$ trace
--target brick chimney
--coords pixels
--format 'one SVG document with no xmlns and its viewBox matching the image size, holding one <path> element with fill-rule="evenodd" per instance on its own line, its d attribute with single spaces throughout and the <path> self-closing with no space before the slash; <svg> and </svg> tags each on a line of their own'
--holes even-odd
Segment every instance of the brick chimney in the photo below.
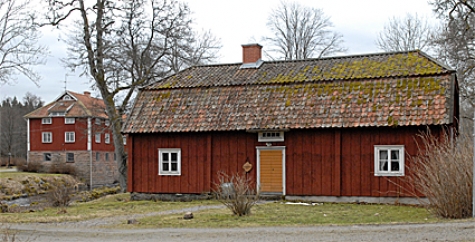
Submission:
<svg viewBox="0 0 475 242">
<path fill-rule="evenodd" d="M 91 93 L 88 91 L 84 91 L 84 95 L 88 96 L 89 97 L 90 97 Z"/>
<path fill-rule="evenodd" d="M 255 63 L 259 60 L 261 59 L 261 54 L 262 46 L 256 43 L 252 44 L 250 44 L 242 45 L 243 51 L 243 64 L 251 63 Z"/>
</svg>

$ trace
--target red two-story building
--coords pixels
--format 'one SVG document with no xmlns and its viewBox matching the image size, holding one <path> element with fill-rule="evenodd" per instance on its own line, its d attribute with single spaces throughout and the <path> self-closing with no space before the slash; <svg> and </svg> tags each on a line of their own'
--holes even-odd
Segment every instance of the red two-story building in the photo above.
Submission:
<svg viewBox="0 0 475 242">
<path fill-rule="evenodd" d="M 103 100 L 91 96 L 90 91 L 82 94 L 66 91 L 52 102 L 24 116 L 27 120 L 28 130 L 27 138 L 28 164 L 40 162 L 47 172 L 49 167 L 64 164 L 70 164 L 75 167 L 76 175 L 88 184 L 97 185 L 114 183 L 118 178 L 117 165 L 114 153 L 114 146 L 112 136 L 112 132 L 109 128 L 110 123 L 106 114 Z"/>
</svg>

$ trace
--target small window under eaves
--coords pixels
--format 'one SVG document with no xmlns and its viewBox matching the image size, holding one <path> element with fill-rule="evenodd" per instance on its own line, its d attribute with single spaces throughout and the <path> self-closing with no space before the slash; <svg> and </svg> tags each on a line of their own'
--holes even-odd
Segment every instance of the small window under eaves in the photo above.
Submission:
<svg viewBox="0 0 475 242">
<path fill-rule="evenodd" d="M 265 132 L 259 132 L 258 135 L 258 142 L 283 142 L 284 140 L 284 132 L 282 131 L 269 131 Z"/>
</svg>

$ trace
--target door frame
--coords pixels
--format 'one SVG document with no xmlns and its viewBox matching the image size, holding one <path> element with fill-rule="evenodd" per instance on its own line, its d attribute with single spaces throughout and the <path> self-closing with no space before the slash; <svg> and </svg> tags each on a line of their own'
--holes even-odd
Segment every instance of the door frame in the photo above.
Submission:
<svg viewBox="0 0 475 242">
<path fill-rule="evenodd" d="M 260 154 L 261 150 L 281 150 L 282 152 L 282 189 L 283 187 L 282 195 L 286 196 L 286 174 L 285 163 L 286 165 L 285 156 L 285 151 L 286 147 L 284 146 L 258 146 L 256 147 L 257 153 L 257 189 L 259 192 L 260 188 Z"/>
</svg>

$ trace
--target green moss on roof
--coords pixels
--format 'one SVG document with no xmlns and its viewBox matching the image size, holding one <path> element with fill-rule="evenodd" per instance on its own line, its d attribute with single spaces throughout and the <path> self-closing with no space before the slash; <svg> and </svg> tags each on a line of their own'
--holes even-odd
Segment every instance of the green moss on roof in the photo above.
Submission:
<svg viewBox="0 0 475 242">
<path fill-rule="evenodd" d="M 332 80 L 357 79 L 363 79 L 383 77 L 398 76 L 425 75 L 432 74 L 444 71 L 443 67 L 435 63 L 429 59 L 419 55 L 418 53 L 410 53 L 408 54 L 397 54 L 381 60 L 361 59 L 354 60 L 350 59 L 344 59 L 332 65 L 321 67 L 317 65 L 312 66 L 308 65 L 299 72 L 290 71 L 284 74 L 280 74 L 263 82 L 264 84 L 291 83 L 307 81 L 311 80 L 315 81 Z"/>
</svg>

